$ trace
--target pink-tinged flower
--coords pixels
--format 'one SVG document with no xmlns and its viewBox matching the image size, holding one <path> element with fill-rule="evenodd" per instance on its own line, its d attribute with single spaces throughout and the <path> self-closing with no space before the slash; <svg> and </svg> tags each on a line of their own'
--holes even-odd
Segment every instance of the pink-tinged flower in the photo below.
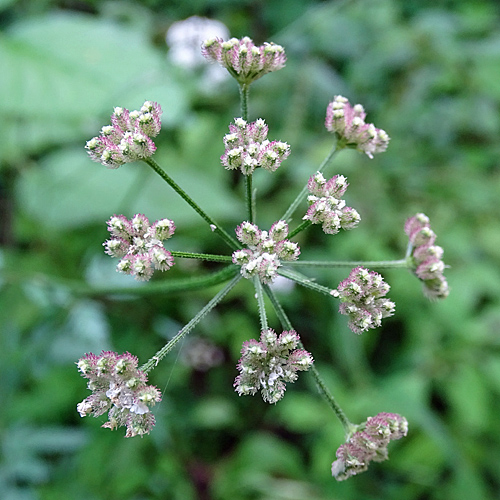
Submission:
<svg viewBox="0 0 500 500">
<path fill-rule="evenodd" d="M 274 172 L 280 166 L 282 161 L 287 158 L 290 152 L 290 148 L 287 143 L 276 141 L 271 142 L 267 140 L 268 127 L 263 119 L 259 119 L 249 124 L 241 118 L 236 118 L 233 124 L 229 125 L 230 133 L 224 137 L 225 151 L 221 158 L 222 163 L 228 170 L 240 169 L 244 175 L 252 174 L 255 168 L 261 167 L 269 171 Z"/>
<path fill-rule="evenodd" d="M 266 43 L 261 46 L 255 46 L 250 38 L 246 37 L 240 39 L 233 38 L 225 42 L 220 38 L 212 38 L 202 43 L 202 53 L 205 58 L 212 62 L 217 62 L 223 67 L 241 84 L 249 84 L 267 73 L 279 70 L 285 66 L 286 60 L 285 52 L 282 46 L 271 43 Z"/>
<path fill-rule="evenodd" d="M 120 260 L 117 266 L 117 271 L 126 274 L 132 275 L 137 281 L 146 281 L 151 278 L 155 270 L 166 271 L 170 269 L 174 263 L 171 253 L 164 248 L 162 241 L 169 239 L 175 233 L 175 226 L 172 220 L 168 219 L 158 220 L 151 225 L 146 216 L 142 214 L 135 214 L 130 221 L 124 215 L 114 215 L 107 221 L 108 229 L 112 237 L 104 242 L 105 253 Z"/>
<path fill-rule="evenodd" d="M 349 316 L 348 326 L 354 332 L 358 334 L 371 328 L 375 328 L 381 325 L 381 320 L 386 317 L 392 316 L 395 308 L 395 303 L 384 297 L 390 288 L 381 275 L 377 273 L 358 266 L 351 271 L 348 278 L 341 282 L 336 291 L 335 296 L 339 297 L 341 301 L 339 308 L 341 314 Z"/>
<path fill-rule="evenodd" d="M 274 223 L 269 232 L 260 230 L 257 225 L 249 222 L 244 222 L 236 228 L 236 236 L 241 243 L 247 246 L 247 248 L 235 251 L 232 255 L 233 263 L 240 265 L 242 276 L 249 279 L 257 275 L 261 282 L 266 284 L 273 282 L 277 275 L 277 270 L 281 265 L 281 261 L 290 261 L 297 260 L 300 253 L 300 248 L 297 244 L 286 239 L 288 232 L 288 226 L 285 221 L 281 220 Z"/>
<path fill-rule="evenodd" d="M 85 146 L 92 160 L 100 163 L 110 168 L 117 168 L 126 163 L 149 157 L 155 152 L 156 147 L 151 138 L 159 134 L 161 127 L 160 119 L 162 112 L 160 105 L 156 102 L 146 101 L 140 110 L 131 112 L 126 108 L 116 107 L 111 117 L 111 125 L 105 126 L 101 129 L 101 135 L 88 141 Z"/>
<path fill-rule="evenodd" d="M 430 227 L 430 220 L 424 213 L 419 213 L 406 220 L 404 229 L 409 239 L 413 273 L 423 282 L 423 287 L 424 295 L 430 299 L 439 299 L 446 298 L 449 294 L 449 287 L 443 273 L 446 266 L 442 260 L 443 250 L 440 246 L 434 245 L 436 235 Z"/>
<path fill-rule="evenodd" d="M 342 198 L 348 186 L 346 178 L 341 175 L 336 175 L 327 181 L 321 173 L 319 171 L 308 180 L 308 189 L 309 191 L 308 202 L 310 206 L 306 214 L 302 219 L 311 221 L 314 224 L 322 224 L 323 231 L 327 234 L 337 234 L 341 229 L 348 230 L 356 227 L 360 220 L 360 216 L 356 210 L 350 207 L 346 207 L 345 201 Z"/>
<path fill-rule="evenodd" d="M 407 435 L 408 429 L 408 423 L 406 419 L 398 414 L 388 413 L 380 413 L 374 417 L 369 417 L 366 422 L 356 427 L 356 431 L 350 435 L 345 443 L 339 447 L 336 453 L 337 460 L 332 463 L 332 475 L 339 481 L 341 481 L 365 471 L 366 471 L 371 461 L 379 462 L 388 459 L 388 452 L 387 447 L 390 441 L 399 439 Z"/>
<path fill-rule="evenodd" d="M 293 330 L 285 331 L 278 337 L 273 329 L 268 329 L 261 332 L 260 343 L 254 339 L 244 342 L 241 352 L 242 356 L 239 361 L 237 367 L 240 373 L 235 379 L 234 386 L 239 395 L 253 395 L 260 389 L 263 400 L 269 403 L 275 403 L 282 398 L 286 389 L 286 382 L 294 382 L 298 377 L 297 371 L 306 371 L 313 365 L 313 359 L 310 353 L 302 349 L 296 349 L 300 339 L 297 333 Z"/>
<path fill-rule="evenodd" d="M 325 123 L 327 130 L 336 134 L 339 141 L 339 147 L 351 147 L 365 153 L 372 159 L 374 154 L 380 153 L 386 150 L 390 139 L 385 131 L 377 128 L 371 123 L 365 123 L 366 114 L 362 105 L 357 104 L 353 107 L 345 97 L 341 96 L 335 96 L 334 100 L 330 102 L 327 108 Z"/>
<path fill-rule="evenodd" d="M 138 369 L 138 358 L 127 352 L 120 355 L 111 351 L 104 351 L 98 356 L 91 353 L 85 355 L 78 361 L 77 366 L 83 377 L 89 379 L 88 388 L 92 391 L 91 395 L 77 405 L 77 410 L 82 417 L 90 415 L 96 417 L 108 412 L 108 421 L 101 427 L 113 429 L 122 426 L 126 427 L 126 437 L 141 436 L 150 432 L 156 422 L 149 409 L 161 400 L 161 392 L 155 387 L 147 384 L 147 377 L 145 373 Z"/>
</svg>

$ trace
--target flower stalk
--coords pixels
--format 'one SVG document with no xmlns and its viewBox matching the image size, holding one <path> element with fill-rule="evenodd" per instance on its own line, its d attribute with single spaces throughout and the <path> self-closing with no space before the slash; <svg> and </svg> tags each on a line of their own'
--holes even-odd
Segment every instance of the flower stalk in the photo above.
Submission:
<svg viewBox="0 0 500 500">
<path fill-rule="evenodd" d="M 228 234 L 220 225 L 203 210 L 199 206 L 164 170 L 151 158 L 147 158 L 142 160 L 148 165 L 164 180 L 208 223 L 215 233 L 219 235 L 228 245 L 230 247 L 234 249 L 238 248 L 238 244 L 235 239 Z"/>
<path fill-rule="evenodd" d="M 379 269 L 404 268 L 411 268 L 411 262 L 406 258 L 406 259 L 378 261 L 310 261 L 300 260 L 287 263 L 288 265 L 297 266 L 319 267 L 324 268 L 336 268 L 345 267 L 352 268 L 360 266 Z"/>
<path fill-rule="evenodd" d="M 269 329 L 268 323 L 264 300 L 264 295 L 262 286 L 261 282 L 258 277 L 254 277 L 254 283 L 259 313 L 261 328 L 262 331 Z"/>
<path fill-rule="evenodd" d="M 331 393 L 313 364 L 311 371 L 319 389 L 320 393 L 342 424 L 346 437 L 357 427 L 350 422 L 344 412 Z M 293 329 L 291 323 L 282 307 L 272 289 L 268 285 L 264 285 L 264 289 L 267 295 L 270 300 L 283 328 L 289 329 Z M 299 347 L 304 348 L 301 341 L 299 341 Z"/>
<path fill-rule="evenodd" d="M 181 329 L 176 336 L 172 339 L 139 369 L 146 374 L 158 364 L 175 346 L 183 338 L 194 329 L 197 324 L 221 301 L 238 282 L 242 278 L 239 275 L 235 277 L 221 290 Z"/>
<path fill-rule="evenodd" d="M 232 262 L 232 257 L 223 255 L 213 254 L 198 253 L 178 251 L 171 251 L 172 256 L 175 257 L 194 259 L 213 262 L 224 262 L 228 263 Z"/>
</svg>

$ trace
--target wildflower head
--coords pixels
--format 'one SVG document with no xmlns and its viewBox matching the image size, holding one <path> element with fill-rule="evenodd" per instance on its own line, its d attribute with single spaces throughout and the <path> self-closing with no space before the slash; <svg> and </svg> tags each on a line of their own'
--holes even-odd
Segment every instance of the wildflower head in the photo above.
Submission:
<svg viewBox="0 0 500 500">
<path fill-rule="evenodd" d="M 140 110 L 132 111 L 116 106 L 111 117 L 111 125 L 104 126 L 101 130 L 101 135 L 88 140 L 85 147 L 92 159 L 110 168 L 117 168 L 126 163 L 149 157 L 155 152 L 156 147 L 151 138 L 159 134 L 161 127 L 160 119 L 162 112 L 160 105 L 156 102 L 146 101 Z"/>
<path fill-rule="evenodd" d="M 296 349 L 300 339 L 297 333 L 293 330 L 285 331 L 278 336 L 273 329 L 268 329 L 261 332 L 260 341 L 252 339 L 244 343 L 241 352 L 242 356 L 237 366 L 240 373 L 235 379 L 234 386 L 239 395 L 253 395 L 260 389 L 263 400 L 269 403 L 275 403 L 282 398 L 286 389 L 286 382 L 293 382 L 298 379 L 297 371 L 307 371 L 313 364 L 313 359 L 310 353 L 302 349 Z"/>
<path fill-rule="evenodd" d="M 381 325 L 382 318 L 392 316 L 396 305 L 385 296 L 391 287 L 383 280 L 382 275 L 359 266 L 350 272 L 349 277 L 340 283 L 336 291 L 341 301 L 339 311 L 341 314 L 349 316 L 349 320 L 348 325 L 351 330 L 359 334 L 371 328 L 375 328 Z"/>
<path fill-rule="evenodd" d="M 339 146 L 344 147 L 351 147 L 365 153 L 372 159 L 374 154 L 386 151 L 390 139 L 385 131 L 377 128 L 372 123 L 365 123 L 366 114 L 362 105 L 357 104 L 353 107 L 345 97 L 341 96 L 335 96 L 334 100 L 330 102 L 327 108 L 325 123 L 327 130 L 336 134 L 339 141 Z"/>
<path fill-rule="evenodd" d="M 170 238 L 175 233 L 175 225 L 171 219 L 159 219 L 151 225 L 148 219 L 142 214 L 135 214 L 130 221 L 124 215 L 114 215 L 107 221 L 108 229 L 112 237 L 104 242 L 105 253 L 120 260 L 117 266 L 117 271 L 134 276 L 137 281 L 147 281 L 152 277 L 154 270 L 167 271 L 174 265 L 172 254 L 164 248 L 162 241 Z"/>
<path fill-rule="evenodd" d="M 371 461 L 379 462 L 388 459 L 388 454 L 387 447 L 390 441 L 395 440 L 407 435 L 408 427 L 407 419 L 397 414 L 389 413 L 380 413 L 374 417 L 369 417 L 366 422 L 358 426 L 355 432 L 350 435 L 345 443 L 339 447 L 336 453 L 337 460 L 332 463 L 332 474 L 339 482 L 360 473 L 366 471 Z"/>
<path fill-rule="evenodd" d="M 268 128 L 263 119 L 259 119 L 252 123 L 248 123 L 241 118 L 236 118 L 233 124 L 228 125 L 230 133 L 224 137 L 225 151 L 221 158 L 222 164 L 229 170 L 239 169 L 245 175 L 252 174 L 255 169 L 259 167 L 263 168 L 273 173 L 280 166 L 282 161 L 287 158 L 290 152 L 290 148 L 288 144 L 284 142 L 276 141 L 269 142 L 267 139 Z"/>
<path fill-rule="evenodd" d="M 156 422 L 149 409 L 162 399 L 158 388 L 147 384 L 147 375 L 138 369 L 138 359 L 129 353 L 119 354 L 109 351 L 104 351 L 98 356 L 91 353 L 87 354 L 78 361 L 77 366 L 83 377 L 88 378 L 88 388 L 92 391 L 91 395 L 77 405 L 77 410 L 82 417 L 89 415 L 96 417 L 108 412 L 108 420 L 102 427 L 113 429 L 122 426 L 126 427 L 126 438 L 145 434 L 150 432 Z"/>
<path fill-rule="evenodd" d="M 408 237 L 411 251 L 410 256 L 412 263 L 412 269 L 414 273 L 422 282 L 425 296 L 431 299 L 437 299 L 446 298 L 449 294 L 449 287 L 443 273 L 446 266 L 442 260 L 443 250 L 440 246 L 434 245 L 436 235 L 430 227 L 430 220 L 424 213 L 419 213 L 406 220 L 404 230 Z"/>
<path fill-rule="evenodd" d="M 347 230 L 356 227 L 360 220 L 359 214 L 355 209 L 346 206 L 345 202 L 342 198 L 348 186 L 346 178 L 341 175 L 336 175 L 327 181 L 321 173 L 318 172 L 308 180 L 308 189 L 309 191 L 308 202 L 310 206 L 306 214 L 302 219 L 311 221 L 314 224 L 322 224 L 323 231 L 327 234 L 335 234 L 339 232 L 341 228 Z"/>
<path fill-rule="evenodd" d="M 227 41 L 217 38 L 213 38 L 205 41 L 202 45 L 202 53 L 206 59 L 213 62 L 217 62 L 223 67 L 237 80 L 239 84 L 249 84 L 267 73 L 279 70 L 285 66 L 286 60 L 285 52 L 282 46 L 271 43 L 266 43 L 261 46 L 255 46 L 252 40 L 248 36 L 241 39 L 233 38 Z"/>
<path fill-rule="evenodd" d="M 258 226 L 246 221 L 236 228 L 236 235 L 239 241 L 247 247 L 247 248 L 233 252 L 232 257 L 233 263 L 237 264 L 241 266 L 241 274 L 247 279 L 257 276 L 262 283 L 269 283 L 273 282 L 277 275 L 277 271 L 281 264 L 281 261 L 288 261 L 297 260 L 301 250 L 297 244 L 286 239 L 288 232 L 288 224 L 281 220 L 274 223 L 269 231 L 261 231 Z"/>
</svg>

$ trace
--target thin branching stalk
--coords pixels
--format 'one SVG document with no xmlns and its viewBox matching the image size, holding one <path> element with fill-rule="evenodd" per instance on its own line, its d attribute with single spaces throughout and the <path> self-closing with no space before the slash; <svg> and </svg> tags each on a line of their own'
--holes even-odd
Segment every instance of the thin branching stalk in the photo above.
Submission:
<svg viewBox="0 0 500 500">
<path fill-rule="evenodd" d="M 248 121 L 248 104 L 249 96 L 250 84 L 246 84 L 242 83 L 239 87 L 240 97 L 240 102 L 241 116 L 243 120 Z"/>
<path fill-rule="evenodd" d="M 329 405 L 341 423 L 347 437 L 356 428 L 355 424 L 352 424 L 336 401 L 318 372 L 314 365 L 310 368 L 312 373 L 318 386 L 320 393 Z M 274 293 L 268 285 L 264 285 L 264 289 L 271 302 L 283 328 L 287 330 L 293 330 L 293 327 L 291 323 Z M 301 341 L 299 341 L 299 347 L 304 350 L 304 347 Z"/>
<path fill-rule="evenodd" d="M 298 266 L 321 267 L 333 268 L 344 267 L 354 268 L 360 266 L 368 268 L 388 269 L 391 268 L 411 268 L 411 263 L 406 257 L 406 259 L 381 261 L 302 261 L 302 260 L 287 262 L 287 265 Z"/>
<path fill-rule="evenodd" d="M 264 331 L 268 329 L 268 322 L 265 307 L 264 299 L 264 295 L 261 282 L 257 276 L 253 278 L 254 283 L 258 305 L 260 321 L 261 325 L 261 331 Z"/>
<path fill-rule="evenodd" d="M 201 216 L 210 226 L 213 231 L 217 234 L 233 249 L 238 249 L 240 246 L 236 240 L 232 237 L 212 218 L 203 210 L 199 206 L 152 158 L 145 158 L 143 161 L 147 164 L 157 173 Z"/>
<path fill-rule="evenodd" d="M 302 286 L 331 297 L 334 296 L 334 289 L 329 288 L 319 284 L 310 278 L 299 273 L 294 270 L 289 270 L 282 267 L 278 269 L 278 274 L 284 277 L 293 281 Z"/>
<path fill-rule="evenodd" d="M 254 205 L 253 201 L 252 182 L 252 173 L 244 176 L 245 178 L 245 199 L 247 208 L 248 222 L 253 223 L 254 219 Z"/>
<path fill-rule="evenodd" d="M 228 256 L 212 254 L 198 253 L 187 252 L 177 251 L 171 251 L 172 256 L 175 257 L 195 259 L 214 262 L 225 262 L 227 263 L 232 262 L 232 257 Z"/>
<path fill-rule="evenodd" d="M 289 240 L 299 233 L 309 227 L 312 223 L 310 220 L 305 220 L 307 221 L 304 221 L 288 235 Z"/>
<path fill-rule="evenodd" d="M 241 275 L 237 275 L 205 305 L 205 307 L 198 312 L 195 317 L 184 326 L 174 338 L 173 338 L 139 369 L 145 373 L 147 373 L 153 368 L 172 350 L 179 341 L 195 328 L 196 325 L 221 301 L 238 282 L 242 277 Z"/>
<path fill-rule="evenodd" d="M 247 216 L 249 222 L 253 223 L 254 219 L 252 188 L 252 173 L 244 176 L 245 180 L 245 198 L 247 209 Z M 248 121 L 248 105 L 250 84 L 240 84 L 239 88 L 240 94 L 240 104 L 241 116 L 243 120 Z"/>
</svg>

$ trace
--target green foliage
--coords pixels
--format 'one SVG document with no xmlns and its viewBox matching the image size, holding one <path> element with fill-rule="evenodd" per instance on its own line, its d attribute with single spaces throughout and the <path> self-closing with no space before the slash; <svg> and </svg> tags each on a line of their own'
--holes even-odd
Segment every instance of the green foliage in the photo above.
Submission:
<svg viewBox="0 0 500 500">
<path fill-rule="evenodd" d="M 369 1 L 167 2 L 148 0 L 132 2 L 80 2 L 78 13 L 65 2 L 1 2 L 0 79 L 1 222 L 0 324 L 1 446 L 0 492 L 5 500 L 94 499 L 331 499 L 491 499 L 499 497 L 500 426 L 498 421 L 500 386 L 500 241 L 499 218 L 500 52 L 499 9 L 496 1 L 426 2 Z M 139 298 L 129 295 L 87 295 L 88 286 L 132 286 L 102 254 L 106 219 L 115 212 L 173 218 L 178 226 L 173 249 L 228 253 L 197 215 L 149 170 L 138 162 L 113 172 L 89 161 L 82 147 L 106 121 L 115 105 L 136 109 L 146 98 L 160 102 L 165 112 L 155 160 L 229 231 L 243 219 L 242 185 L 218 163 L 227 126 L 239 111 L 237 87 L 223 83 L 212 93 L 197 82 L 200 75 L 173 66 L 167 59 L 163 36 L 170 23 L 197 13 L 225 21 L 234 36 L 249 35 L 257 41 L 271 40 L 286 46 L 288 67 L 255 83 L 250 94 L 250 117 L 265 117 L 271 138 L 290 142 L 293 153 L 277 174 L 256 173 L 261 226 L 279 217 L 331 147 L 331 137 L 323 128 L 326 104 L 337 93 L 364 104 L 369 119 L 392 136 L 388 151 L 372 160 L 350 150 L 337 155 L 329 172 L 349 177 L 348 202 L 363 218 L 358 230 L 329 238 L 312 227 L 298 238 L 305 258 L 401 259 L 407 242 L 401 224 L 417 210 L 429 215 L 444 251 L 451 293 L 444 303 L 427 303 L 415 279 L 400 269 L 384 272 L 397 313 L 380 329 L 354 337 L 329 299 L 298 288 L 278 295 L 334 394 L 354 422 L 383 410 L 403 413 L 410 423 L 409 437 L 390 448 L 391 459 L 344 483 L 334 482 L 329 469 L 343 432 L 305 375 L 274 408 L 255 398 L 238 398 L 232 389 L 241 342 L 257 335 L 259 325 L 252 290 L 241 283 L 191 334 L 210 340 L 225 355 L 222 364 L 203 372 L 186 363 L 187 340 L 150 374 L 164 394 L 153 433 L 140 441 L 100 428 L 101 420 L 80 419 L 74 408 L 88 393 L 73 363 L 85 352 L 102 350 L 131 351 L 144 362 L 206 304 L 216 289 Z M 171 278 L 219 269 L 185 261 L 175 265 Z M 347 276 L 348 270 L 318 271 L 318 283 L 334 285 Z M 307 254 L 308 242 L 321 241 L 324 254 Z"/>
</svg>

